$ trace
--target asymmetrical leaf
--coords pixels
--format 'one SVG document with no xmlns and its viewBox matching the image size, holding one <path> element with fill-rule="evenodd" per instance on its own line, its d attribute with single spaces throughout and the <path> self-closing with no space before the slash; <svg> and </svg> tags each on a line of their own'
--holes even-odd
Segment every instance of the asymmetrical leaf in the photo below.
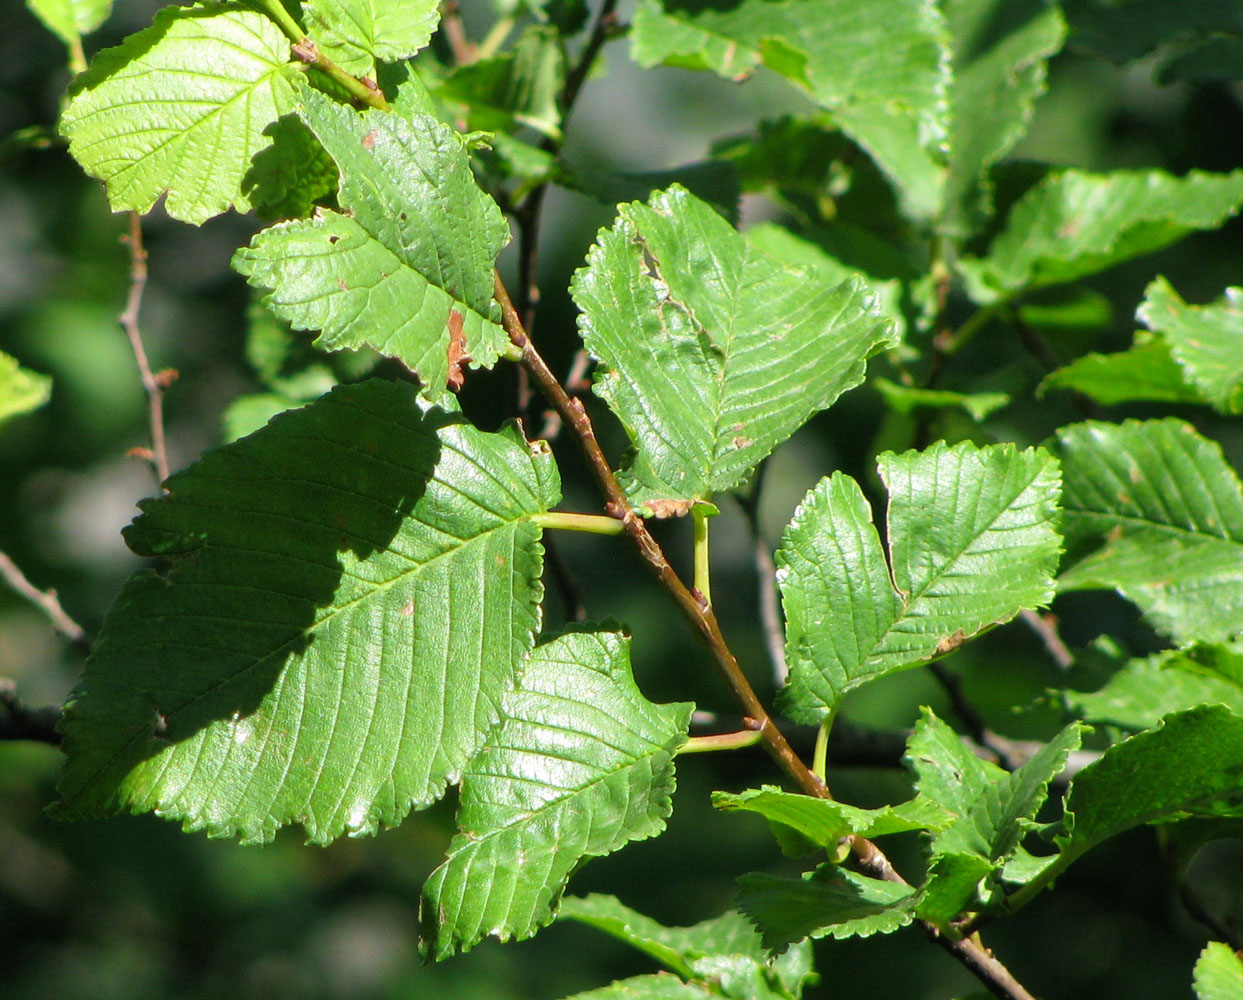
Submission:
<svg viewBox="0 0 1243 1000">
<path fill-rule="evenodd" d="M 1194 983 L 1197 1000 L 1243 1000 L 1243 959 L 1226 944 L 1219 942 L 1208 942 L 1196 963 L 1194 971 Z"/>
<path fill-rule="evenodd" d="M 1197 388 L 1214 408 L 1223 413 L 1234 414 L 1243 412 L 1243 288 L 1229 288 L 1218 302 L 1201 307 L 1187 305 L 1165 279 L 1159 277 L 1148 286 L 1138 317 L 1168 344 L 1174 359 L 1185 373 L 1186 381 Z"/>
<path fill-rule="evenodd" d="M 1075 777 L 1068 800 L 1064 833 L 1055 840 L 1062 852 L 1061 867 L 1066 865 L 1099 843 L 1134 826 L 1173 821 L 1190 817 L 1243 818 L 1243 718 L 1220 706 L 1203 706 L 1165 717 L 1160 727 L 1134 736 L 1112 747 Z"/>
<path fill-rule="evenodd" d="M 1065 480 L 1063 529 L 1072 552 L 1099 545 L 1092 553 L 1064 570 L 1059 579 L 1059 590 L 1112 588 L 1138 605 L 1153 624 L 1182 644 L 1197 641 L 1222 641 L 1243 631 L 1243 490 L 1217 444 L 1203 438 L 1187 423 L 1171 419 L 1146 422 L 1128 421 L 1120 425 L 1091 422 L 1064 427 L 1057 439 Z"/>
<path fill-rule="evenodd" d="M 622 421 L 634 444 L 620 477 L 635 505 L 670 502 L 686 505 L 737 485 L 756 465 L 809 418 L 863 379 L 866 358 L 892 344 L 892 330 L 857 282 L 832 287 L 810 280 L 806 272 L 783 266 L 755 250 L 705 203 L 677 185 L 643 203 L 622 205 L 614 228 L 601 231 L 585 267 L 575 274 L 571 292 L 583 313 L 580 323 L 586 348 L 603 363 L 594 386 Z"/>
<path fill-rule="evenodd" d="M 374 75 L 376 61 L 394 61 L 411 57 L 427 45 L 439 22 L 439 6 L 437 0 L 402 0 L 395 2 L 380 0 L 308 0 L 303 4 L 307 27 L 324 53 L 347 72 L 357 75 Z"/>
<path fill-rule="evenodd" d="M 256 434 L 214 452 L 168 481 L 168 495 L 143 502 L 141 515 L 125 533 L 137 553 L 172 561 L 168 579 L 145 571 L 130 579 L 107 619 L 62 721 L 67 762 L 59 788 L 66 817 L 150 811 L 213 835 L 268 841 L 282 824 L 302 823 L 311 842 L 372 832 L 437 799 L 480 748 L 539 626 L 542 550 L 532 517 L 559 499 L 558 476 L 547 449 L 530 447 L 515 429 L 485 434 L 451 414 L 417 407 L 409 386 L 374 381 L 340 388 L 300 410 L 284 413 Z"/>
<path fill-rule="evenodd" d="M 52 382 L 50 377 L 35 373 L 20 366 L 16 359 L 0 351 L 0 421 L 31 412 L 45 404 L 50 399 Z"/>
<path fill-rule="evenodd" d="M 309 89 L 301 115 L 341 170 L 340 212 L 322 211 L 313 218 L 279 224 L 261 232 L 234 256 L 234 265 L 254 286 L 271 290 L 263 301 L 278 315 L 301 329 L 320 329 L 317 345 L 336 350 L 367 345 L 402 362 L 422 378 L 427 396 L 435 401 L 445 396 L 452 331 L 460 327 L 465 352 L 476 366 L 491 367 L 508 342 L 493 316 L 493 264 L 509 233 L 496 204 L 478 188 L 471 172 L 465 140 L 448 127 L 422 114 L 406 117 L 374 111 L 360 115 Z"/>
<path fill-rule="evenodd" d="M 593 926 L 641 950 L 684 978 L 715 983 L 725 996 L 739 1000 L 761 1000 L 799 997 L 806 982 L 813 980 L 811 943 L 805 940 L 772 958 L 753 925 L 735 910 L 688 927 L 667 927 L 621 904 L 615 897 L 593 894 L 586 897 L 565 899 L 557 915 L 559 920 L 571 919 Z"/>
<path fill-rule="evenodd" d="M 787 78 L 832 114 L 838 127 L 871 154 L 902 195 L 909 212 L 919 217 L 932 217 L 941 207 L 944 183 L 944 146 L 947 136 L 949 66 L 947 29 L 937 6 L 920 0 L 882 0 L 862 6 L 849 0 L 790 0 L 780 3 L 751 0 L 709 5 L 664 5 L 658 0 L 642 0 L 631 27 L 632 56 L 642 67 L 661 63 L 710 70 L 733 80 L 746 76 L 762 64 Z"/>
<path fill-rule="evenodd" d="M 267 16 L 244 8 L 211 3 L 185 7 L 170 6 L 158 13 L 152 26 L 95 55 L 88 70 L 74 81 L 59 129 L 69 141 L 70 152 L 87 173 L 105 183 L 112 211 L 135 210 L 144 214 L 166 192 L 165 208 L 170 216 L 196 225 L 232 207 L 245 212 L 251 204 L 241 185 L 253 157 L 272 143 L 266 127 L 292 108 L 301 70 L 289 61 L 289 41 Z"/>
<path fill-rule="evenodd" d="M 888 517 L 889 562 L 872 520 L 871 511 L 856 481 L 839 472 L 821 481 L 803 500 L 787 528 L 776 559 L 787 623 L 786 653 L 790 669 L 789 683 L 782 693 L 783 709 L 795 720 L 814 724 L 829 713 L 843 693 L 871 679 L 944 655 L 970 636 L 1052 599 L 1052 575 L 1060 549 L 1056 524 L 1060 477 L 1055 462 L 1042 450 L 1019 451 L 1009 444 L 978 448 L 968 442 L 947 448 L 942 442 L 922 453 L 882 454 L 878 466 L 891 496 Z"/>
<path fill-rule="evenodd" d="M 1172 650 L 1129 661 L 1101 688 L 1094 692 L 1065 691 L 1063 695 L 1068 708 L 1086 721 L 1103 723 L 1133 730 L 1155 727 L 1163 716 L 1204 704 L 1221 703 L 1243 717 L 1243 651 L 1237 642 L 1218 645 L 1198 645 L 1180 650 Z"/>
<path fill-rule="evenodd" d="M 917 893 L 910 885 L 874 879 L 827 863 L 799 878 L 776 877 L 753 872 L 739 878 L 738 906 L 760 929 L 765 947 L 777 950 L 808 937 L 819 938 L 830 936 L 839 939 L 891 932 L 913 921 Z"/>
<path fill-rule="evenodd" d="M 1020 292 L 1075 280 L 1168 246 L 1194 230 L 1216 228 L 1243 205 L 1243 170 L 1224 175 L 1193 171 L 1180 178 L 1158 171 L 1119 171 L 1098 175 L 1075 170 L 1053 172 L 1019 199 L 1010 212 L 1005 225 L 983 258 L 964 258 L 958 265 L 972 298 L 981 305 L 1010 298 Z"/>
<path fill-rule="evenodd" d="M 27 7 L 55 34 L 69 47 L 79 44 L 82 36 L 95 30 L 104 23 L 112 9 L 112 0 L 26 0 Z"/>
<path fill-rule="evenodd" d="M 523 670 L 516 689 L 503 699 L 502 721 L 463 775 L 457 833 L 443 862 L 425 882 L 421 912 L 423 954 L 437 960 L 473 946 L 485 936 L 526 938 L 551 921 L 568 876 L 584 859 L 611 853 L 631 841 L 659 835 L 671 810 L 675 750 L 684 741 L 692 707 L 688 704 L 655 705 L 641 696 L 631 674 L 628 639 L 614 632 L 573 632 L 537 647 Z"/>
<path fill-rule="evenodd" d="M 1066 29 L 1060 10 L 1043 0 L 951 0 L 943 5 L 954 45 L 952 83 L 949 91 L 952 115 L 945 215 L 940 229 L 961 236 L 974 231 L 991 210 L 991 199 L 984 183 L 986 171 L 1015 145 L 1026 132 L 1036 99 L 1044 92 L 1047 59 L 1061 49 Z"/>
</svg>

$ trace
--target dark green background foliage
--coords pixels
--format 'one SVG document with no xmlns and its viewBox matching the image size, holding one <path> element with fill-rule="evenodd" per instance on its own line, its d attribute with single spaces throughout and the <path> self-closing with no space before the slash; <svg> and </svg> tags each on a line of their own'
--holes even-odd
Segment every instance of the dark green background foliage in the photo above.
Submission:
<svg viewBox="0 0 1243 1000">
<path fill-rule="evenodd" d="M 262 848 L 205 839 L 148 815 L 60 824 L 44 815 L 63 761 L 55 748 L 0 742 L 0 992 L 9 998 L 420 998 L 544 1000 L 652 970 L 651 961 L 580 923 L 560 922 L 520 945 L 486 940 L 464 958 L 419 965 L 419 888 L 443 857 L 453 832 L 456 794 L 375 837 L 306 848 L 302 830 L 284 830 Z M 16 0 L 0 3 L 0 307 L 0 349 L 55 380 L 51 402 L 0 433 L 0 547 L 95 634 L 127 576 L 144 565 L 119 536 L 153 486 L 145 463 L 125 453 L 146 441 L 146 409 L 133 362 L 115 320 L 129 287 L 123 216 L 110 216 L 103 192 L 68 156 L 52 130 L 68 80 L 62 45 Z M 791 141 L 781 115 L 815 111 L 764 69 L 743 84 L 681 68 L 638 69 L 624 40 L 606 45 L 602 77 L 588 82 L 566 135 L 564 186 L 551 189 L 541 232 L 539 342 L 553 369 L 564 373 L 579 343 L 569 281 L 601 228 L 615 224 L 614 204 L 679 180 L 730 215 L 741 191 L 780 189 L 775 205 L 745 198 L 742 219 L 820 223 L 834 179 L 816 175 L 846 141 L 826 133 L 812 150 Z M 1087 279 L 1073 302 L 1059 289 L 1027 300 L 1025 319 L 1044 334 L 1037 344 L 1010 325 L 987 325 L 954 361 L 939 389 L 1011 395 L 1010 404 L 982 421 L 950 405 L 920 423 L 919 401 L 866 384 L 799 429 L 768 465 L 760 520 L 774 541 L 808 488 L 835 469 L 854 477 L 876 510 L 886 496 L 873 456 L 942 438 L 1039 444 L 1060 427 L 1091 417 L 1181 417 L 1221 444 L 1231 465 L 1243 468 L 1243 431 L 1235 418 L 1169 394 L 1171 405 L 1126 402 L 1106 408 L 1066 391 L 1033 391 L 1049 371 L 1089 352 L 1123 352 L 1135 339 L 1134 311 L 1159 273 L 1186 303 L 1208 303 L 1241 278 L 1243 223 L 1237 220 Z M 1229 172 L 1243 164 L 1243 117 L 1237 4 L 1138 0 L 1123 14 L 1093 0 L 1065 3 L 1071 44 L 1054 57 L 1029 132 L 996 174 L 996 202 L 1004 209 L 1051 163 L 1102 172 L 1123 168 Z M 373 355 L 319 355 L 314 364 L 301 334 L 283 371 L 245 338 L 251 295 L 228 261 L 260 228 L 254 217 L 225 214 L 192 229 L 156 211 L 143 223 L 152 268 L 141 319 L 153 365 L 178 369 L 166 402 L 173 469 L 268 418 L 223 413 L 237 396 L 264 391 L 292 404 L 371 371 Z M 1165 839 L 1142 827 L 1094 849 L 1027 908 L 987 929 L 987 940 L 1021 981 L 1048 997 L 1190 998 L 1190 971 L 1206 935 L 1181 905 Z M 766 824 L 712 808 L 712 790 L 753 788 L 777 778 L 760 751 L 681 757 L 668 832 L 587 865 L 570 883 L 573 894 L 609 893 L 667 924 L 690 924 L 719 914 L 734 900 L 737 874 L 755 870 L 788 879 L 804 867 L 775 857 Z M 581 583 L 590 616 L 628 622 L 635 681 L 648 699 L 737 711 L 710 671 L 682 623 L 624 543 L 562 531 L 559 549 Z M 1046 691 L 1068 683 L 1029 630 L 1014 622 L 966 646 L 947 663 L 993 730 L 1014 738 L 1052 740 L 1066 720 Z M 805 996 L 965 997 L 980 985 L 912 929 L 817 945 L 819 981 Z M 715 609 L 766 704 L 772 700 L 747 529 L 738 505 L 724 496 L 712 530 Z M 13 678 L 27 704 L 61 703 L 80 673 L 81 657 L 55 638 L 30 606 L 0 587 L 0 677 Z M 861 166 L 823 239 L 879 276 L 906 278 L 910 264 L 848 234 L 856 222 L 896 236 L 903 225 L 883 173 Z M 1052 602 L 1066 643 L 1079 651 L 1107 633 L 1138 657 L 1166 646 L 1133 605 L 1106 589 L 1063 594 Z M 851 691 L 840 713 L 846 722 L 909 729 L 927 704 L 943 719 L 955 718 L 942 687 L 918 669 Z M 1218 840 L 1194 861 L 1187 882 L 1216 914 L 1243 921 L 1243 849 Z M 835 766 L 834 791 L 842 800 L 870 807 L 907 798 L 910 783 L 897 768 Z M 471 372 L 461 403 L 479 426 L 494 430 L 508 414 L 511 371 Z M 593 486 L 570 447 L 561 448 L 562 510 L 597 510 Z M 149 24 L 157 6 L 127 1 L 86 44 L 91 53 Z M 1098 686 L 1120 657 L 1100 644 L 1078 658 L 1072 680 L 1085 691 Z M 610 456 L 624 452 L 626 433 L 598 400 L 590 404 Z M 688 575 L 691 557 L 683 521 L 654 528 Z M 481 105 L 504 88 L 486 76 L 458 78 L 453 92 Z M 1081 715 L 1103 726 L 1150 726 L 1085 700 Z M 1158 41 L 1171 7 L 1186 13 L 1186 38 L 1149 52 Z M 466 29 L 481 38 L 494 16 L 486 3 L 464 3 Z M 918 867 L 915 834 L 900 835 L 890 853 L 897 867 Z M 472 127 L 505 130 L 513 118 L 486 108 Z M 557 626 L 567 611 L 551 586 L 544 621 Z M 548 128 L 536 94 L 524 123 Z M 814 730 L 794 729 L 798 749 L 809 757 Z M 950 300 L 951 326 L 969 314 L 967 300 Z M 501 254 L 501 273 L 513 278 L 517 246 Z M 759 131 L 770 147 L 732 141 Z M 569 23 L 574 3 L 547 5 Z M 979 207 L 963 197 L 963 225 Z M 880 360 L 868 375 L 894 375 Z"/>
</svg>

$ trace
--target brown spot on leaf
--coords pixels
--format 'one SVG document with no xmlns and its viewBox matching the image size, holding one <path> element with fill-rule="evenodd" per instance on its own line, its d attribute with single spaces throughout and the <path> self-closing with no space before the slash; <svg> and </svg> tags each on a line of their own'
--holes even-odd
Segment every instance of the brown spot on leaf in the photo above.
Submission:
<svg viewBox="0 0 1243 1000">
<path fill-rule="evenodd" d="M 740 436 L 736 436 L 731 439 L 731 447 L 736 450 L 738 450 L 753 443 L 752 439 Z"/>
<path fill-rule="evenodd" d="M 684 516 L 689 513 L 695 501 L 672 499 L 661 499 L 644 502 L 643 507 L 652 516 L 659 519 Z"/>
<path fill-rule="evenodd" d="M 400 612 L 403 616 L 409 617 L 413 615 L 415 610 L 415 603 L 413 599 L 409 600 L 401 607 Z"/>
<path fill-rule="evenodd" d="M 456 309 L 451 309 L 447 322 L 450 333 L 448 349 L 448 371 L 446 379 L 447 388 L 457 393 L 462 387 L 465 380 L 463 365 L 472 359 L 466 350 L 463 317 Z"/>
<path fill-rule="evenodd" d="M 348 291 L 348 286 L 342 277 L 337 279 L 338 286 L 340 291 L 344 292 Z"/>
<path fill-rule="evenodd" d="M 942 637 L 938 642 L 935 652 L 935 656 L 942 656 L 957 648 L 965 642 L 967 637 L 961 628 L 951 635 Z"/>
<path fill-rule="evenodd" d="M 368 150 L 372 150 L 374 147 L 377 134 L 376 130 L 372 130 L 362 138 L 362 147 Z"/>
</svg>

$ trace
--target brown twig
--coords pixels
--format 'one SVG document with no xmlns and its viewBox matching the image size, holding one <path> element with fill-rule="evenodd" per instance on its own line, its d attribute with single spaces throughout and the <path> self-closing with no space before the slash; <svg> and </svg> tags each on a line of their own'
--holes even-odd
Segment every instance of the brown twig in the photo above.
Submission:
<svg viewBox="0 0 1243 1000">
<path fill-rule="evenodd" d="M 0 576 L 12 589 L 42 610 L 52 624 L 53 628 L 84 653 L 90 653 L 91 637 L 63 608 L 54 589 L 40 590 L 32 584 L 7 554 L 0 552 Z"/>
<path fill-rule="evenodd" d="M 12 680 L 0 679 L 0 705 L 4 710 L 0 715 L 0 740 L 24 740 L 59 745 L 62 738 L 56 728 L 61 716 L 61 710 L 53 705 L 37 709 L 27 709 L 17 696 Z"/>
<path fill-rule="evenodd" d="M 447 0 L 440 6 L 441 18 L 441 27 L 455 62 L 461 66 L 475 61 L 477 53 L 476 46 L 468 39 L 460 13 L 460 6 L 457 0 Z"/>
<path fill-rule="evenodd" d="M 1057 629 L 1057 619 L 1051 614 L 1042 614 L 1032 609 L 1024 609 L 1019 616 L 1040 638 L 1047 653 L 1062 670 L 1069 670 L 1074 665 L 1074 655 L 1061 639 Z"/>
<path fill-rule="evenodd" d="M 725 640 L 710 604 L 695 597 L 678 576 L 641 518 L 631 506 L 597 440 L 592 424 L 580 399 L 568 395 L 531 342 L 499 273 L 494 274 L 495 298 L 501 307 L 503 325 L 512 343 L 521 353 L 521 365 L 573 434 L 606 501 L 606 510 L 621 522 L 649 570 L 656 576 L 689 626 L 709 651 L 717 670 L 750 721 L 748 726 L 758 732 L 763 747 L 787 776 L 807 794 L 820 798 L 831 798 L 828 787 L 796 754 L 754 691 Z M 976 939 L 950 940 L 936 925 L 924 924 L 929 935 L 972 971 L 995 995 L 1006 1000 L 1034 1000 L 1031 996 Z M 850 848 L 860 866 L 877 877 L 907 884 L 872 841 L 856 835 L 850 838 Z"/>
<path fill-rule="evenodd" d="M 124 311 L 119 316 L 120 323 L 129 341 L 148 401 L 150 442 L 149 459 L 156 473 L 158 482 L 162 484 L 170 475 L 166 448 L 163 417 L 163 391 L 176 375 L 174 370 L 166 370 L 154 375 L 148 361 L 140 331 L 138 316 L 148 275 L 147 256 L 142 237 L 141 218 L 138 212 L 131 212 L 129 231 L 122 239 L 128 245 L 130 257 L 130 286 Z"/>
</svg>

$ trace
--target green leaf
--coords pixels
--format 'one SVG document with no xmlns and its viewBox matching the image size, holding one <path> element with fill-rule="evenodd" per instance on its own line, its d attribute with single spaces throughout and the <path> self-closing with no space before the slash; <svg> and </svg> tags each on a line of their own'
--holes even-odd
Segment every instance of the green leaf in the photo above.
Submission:
<svg viewBox="0 0 1243 1000">
<path fill-rule="evenodd" d="M 486 936 L 526 938 L 551 921 L 568 876 L 584 859 L 611 853 L 631 841 L 659 835 L 671 810 L 675 750 L 684 741 L 692 707 L 688 704 L 654 705 L 640 694 L 631 675 L 628 638 L 609 632 L 570 632 L 534 649 L 514 691 L 504 697 L 500 724 L 463 775 L 458 827 L 446 859 L 424 884 L 422 908 L 422 953 L 435 961 L 471 947 Z"/>
<path fill-rule="evenodd" d="M 59 37 L 69 47 L 80 45 L 82 36 L 95 30 L 104 23 L 112 9 L 112 0 L 26 0 L 26 5 L 46 27 Z"/>
<path fill-rule="evenodd" d="M 947 137 L 949 67 L 946 26 L 936 5 L 919 0 L 878 0 L 865 8 L 850 0 L 790 0 L 784 3 L 747 0 L 732 3 L 686 6 L 642 0 L 631 25 L 632 57 L 643 67 L 660 63 L 710 70 L 733 80 L 748 75 L 761 64 L 786 77 L 832 114 L 838 127 L 872 155 L 901 194 L 910 214 L 929 219 L 939 210 L 943 199 L 944 170 L 943 145 Z"/>
<path fill-rule="evenodd" d="M 313 842 L 372 832 L 437 799 L 481 747 L 539 625 L 542 553 L 532 516 L 559 499 L 558 476 L 546 449 L 527 445 L 516 429 L 486 434 L 448 413 L 420 410 L 406 385 L 375 381 L 339 388 L 305 408 L 281 415 L 260 432 L 212 453 L 168 481 L 168 495 L 141 503 L 143 513 L 125 533 L 138 554 L 172 561 L 168 579 L 143 571 L 130 580 L 110 612 L 62 722 L 67 761 L 60 789 L 64 817 L 151 811 L 213 836 L 238 836 L 249 843 L 270 840 L 281 825 L 300 822 Z"/>
<path fill-rule="evenodd" d="M 1243 958 L 1227 945 L 1220 942 L 1209 942 L 1202 951 L 1194 970 L 1194 986 L 1198 1000 L 1243 1000 Z"/>
<path fill-rule="evenodd" d="M 1188 306 L 1163 277 L 1158 277 L 1148 287 L 1138 317 L 1168 344 L 1173 357 L 1183 371 L 1187 382 L 1200 390 L 1206 400 L 1221 413 L 1236 414 L 1243 412 L 1243 288 L 1229 288 L 1222 299 L 1204 307 Z"/>
<path fill-rule="evenodd" d="M 427 116 L 404 117 L 373 111 L 360 115 L 309 89 L 301 115 L 341 170 L 340 212 L 322 212 L 313 218 L 276 225 L 262 232 L 234 256 L 234 265 L 254 286 L 272 290 L 263 300 L 275 313 L 301 329 L 321 329 L 316 344 L 334 350 L 367 346 L 401 361 L 423 379 L 426 395 L 436 401 L 446 394 L 452 316 L 459 316 L 467 352 L 476 366 L 491 367 L 507 345 L 507 337 L 494 320 L 493 269 L 496 256 L 508 239 L 508 228 L 495 203 L 478 188 L 471 173 L 465 140 L 451 129 Z"/>
<path fill-rule="evenodd" d="M 1068 799 L 1064 833 L 1056 838 L 1064 866 L 1098 844 L 1136 825 L 1176 821 L 1190 816 L 1243 818 L 1243 718 L 1220 706 L 1200 706 L 1194 709 L 1165 717 L 1160 727 L 1134 736 L 1112 747 L 1075 776 Z"/>
<path fill-rule="evenodd" d="M 1218 33 L 1243 31 L 1243 16 L 1236 5 L 1213 0 L 1178 0 L 1177 4 L 1165 0 L 1068 0 L 1065 7 L 1075 47 L 1121 63 L 1136 60 L 1149 54 L 1165 43 L 1178 43 L 1174 51 L 1185 51 L 1188 41 Z"/>
<path fill-rule="evenodd" d="M 1140 607 L 1153 625 L 1181 643 L 1222 641 L 1243 631 L 1243 490 L 1217 444 L 1199 436 L 1190 424 L 1171 419 L 1150 422 L 1128 421 L 1120 425 L 1090 422 L 1061 429 L 1057 446 L 1065 478 L 1063 529 L 1071 552 L 1100 547 L 1061 573 L 1058 590 L 1113 588 Z"/>
<path fill-rule="evenodd" d="M 242 179 L 242 191 L 250 201 L 257 215 L 266 220 L 303 218 L 311 214 L 317 202 L 336 192 L 339 180 L 336 167 L 322 146 L 295 115 L 284 115 L 264 131 L 274 142 L 254 157 L 250 169 Z"/>
<path fill-rule="evenodd" d="M 88 70 L 74 81 L 59 129 L 69 141 L 70 152 L 87 173 L 105 183 L 112 211 L 135 210 L 144 214 L 166 192 L 165 210 L 173 217 L 197 225 L 231 207 L 243 212 L 252 206 L 241 185 L 253 157 L 272 143 L 266 127 L 292 108 L 300 69 L 289 62 L 289 42 L 271 20 L 257 12 L 233 6 L 202 4 L 186 8 L 169 6 L 158 14 L 152 26 L 95 55 Z"/>
<path fill-rule="evenodd" d="M 981 422 L 994 412 L 1008 405 L 1012 397 L 1000 392 L 963 393 L 946 390 L 928 389 L 901 385 L 882 378 L 875 378 L 872 383 L 883 398 L 887 407 L 897 413 L 909 415 L 920 409 L 937 409 L 960 408 L 977 422 Z"/>
<path fill-rule="evenodd" d="M 871 511 L 856 481 L 839 472 L 819 483 L 802 501 L 785 533 L 776 559 L 787 623 L 786 653 L 790 668 L 789 684 L 782 694 L 783 709 L 796 721 L 815 723 L 827 715 L 845 692 L 873 678 L 922 663 L 946 653 L 979 632 L 1052 598 L 1052 575 L 1060 549 L 1056 523 L 1060 477 L 1056 464 L 1046 452 L 1001 445 L 979 448 L 966 442 L 952 447 L 940 443 L 922 453 L 882 454 L 878 465 L 891 497 L 888 515 L 889 563 L 872 520 Z"/>
<path fill-rule="evenodd" d="M 574 994 L 564 1000 L 711 1000 L 719 995 L 699 985 L 686 983 L 674 976 L 661 973 L 634 977 L 614 982 L 608 986 Z"/>
<path fill-rule="evenodd" d="M 374 75 L 376 61 L 390 62 L 411 57 L 427 45 L 439 22 L 439 0 L 402 0 L 395 2 L 380 0 L 307 0 L 303 5 L 308 30 L 315 38 L 323 53 L 348 72 L 355 75 Z"/>
<path fill-rule="evenodd" d="M 830 287 L 809 280 L 808 273 L 783 266 L 756 251 L 705 203 L 677 185 L 641 204 L 623 205 L 613 229 L 602 231 L 571 287 L 583 315 L 580 324 L 587 349 L 604 364 L 595 379 L 595 389 L 621 419 L 635 445 L 620 474 L 623 484 L 635 505 L 689 504 L 736 486 L 756 465 L 809 418 L 863 379 L 866 358 L 892 343 L 892 331 L 857 282 Z"/>
<path fill-rule="evenodd" d="M 275 393 L 242 395 L 231 402 L 221 417 L 223 443 L 230 443 L 253 433 L 263 427 L 277 414 L 307 405 L 307 401 Z"/>
<path fill-rule="evenodd" d="M 909 924 L 914 919 L 915 891 L 910 885 L 873 879 L 827 863 L 797 879 L 752 873 L 739 877 L 739 908 L 759 927 L 766 948 L 777 950 L 808 937 L 819 938 L 830 936 L 839 939 L 891 932 Z"/>
<path fill-rule="evenodd" d="M 13 417 L 32 412 L 46 403 L 51 397 L 52 381 L 50 377 L 32 372 L 20 366 L 16 359 L 0 351 L 0 423 Z"/>
<path fill-rule="evenodd" d="M 740 1000 L 800 996 L 805 983 L 814 980 L 810 942 L 802 942 L 772 960 L 754 926 L 734 910 L 689 927 L 667 927 L 621 904 L 615 897 L 593 894 L 586 897 L 565 899 L 558 913 L 557 920 L 577 920 L 613 936 L 646 953 L 683 978 L 717 983 L 725 995 Z"/>
<path fill-rule="evenodd" d="M 1237 642 L 1220 645 L 1201 644 L 1181 650 L 1172 650 L 1129 661 L 1097 691 L 1089 693 L 1065 690 L 1063 697 L 1068 708 L 1086 721 L 1103 723 L 1133 730 L 1154 727 L 1163 716 L 1207 703 L 1222 703 L 1243 717 L 1243 651 Z"/>
<path fill-rule="evenodd" d="M 544 135 L 559 139 L 561 135 L 560 97 L 565 84 L 566 62 L 561 36 L 551 26 L 535 25 L 523 32 L 510 51 L 457 67 L 436 90 L 437 97 L 465 105 L 471 128 L 498 131 L 513 131 L 520 125 L 532 128 Z"/>
<path fill-rule="evenodd" d="M 757 813 L 769 821 L 780 840 L 783 831 L 793 831 L 811 845 L 833 852 L 840 838 L 855 834 L 869 838 L 921 829 L 938 829 L 946 823 L 945 812 L 924 798 L 906 803 L 874 809 L 864 809 L 833 800 L 816 799 L 810 796 L 785 792 L 771 785 L 737 794 L 714 792 L 712 799 L 715 806 L 723 810 Z"/>
<path fill-rule="evenodd" d="M 1047 59 L 1061 49 L 1066 30 L 1060 11 L 1044 0 L 951 0 L 943 5 L 954 45 L 951 92 L 952 122 L 949 140 L 950 154 L 946 196 L 947 216 L 940 224 L 941 231 L 961 236 L 972 233 L 991 213 L 991 194 L 985 181 L 988 168 L 1004 156 L 1026 132 L 1035 102 L 1044 91 Z"/>
<path fill-rule="evenodd" d="M 1157 338 L 1142 339 L 1137 338 L 1136 345 L 1126 351 L 1103 355 L 1094 353 L 1084 355 L 1069 364 L 1049 374 L 1041 383 L 1040 390 L 1059 389 L 1077 391 L 1106 406 L 1135 401 L 1147 401 L 1177 403 L 1197 403 L 1202 401 L 1201 394 L 1185 382 L 1182 371 L 1174 359 L 1168 344 Z"/>
<path fill-rule="evenodd" d="M 1076 170 L 1052 172 L 1019 199 L 1009 213 L 1005 225 L 983 258 L 963 258 L 958 265 L 972 299 L 981 304 L 1004 300 L 1031 289 L 1072 281 L 1168 246 L 1196 229 L 1214 229 L 1243 206 L 1243 171 L 1217 175 L 1193 170 L 1180 179 L 1160 171 L 1119 171 L 1098 175 Z"/>
</svg>

